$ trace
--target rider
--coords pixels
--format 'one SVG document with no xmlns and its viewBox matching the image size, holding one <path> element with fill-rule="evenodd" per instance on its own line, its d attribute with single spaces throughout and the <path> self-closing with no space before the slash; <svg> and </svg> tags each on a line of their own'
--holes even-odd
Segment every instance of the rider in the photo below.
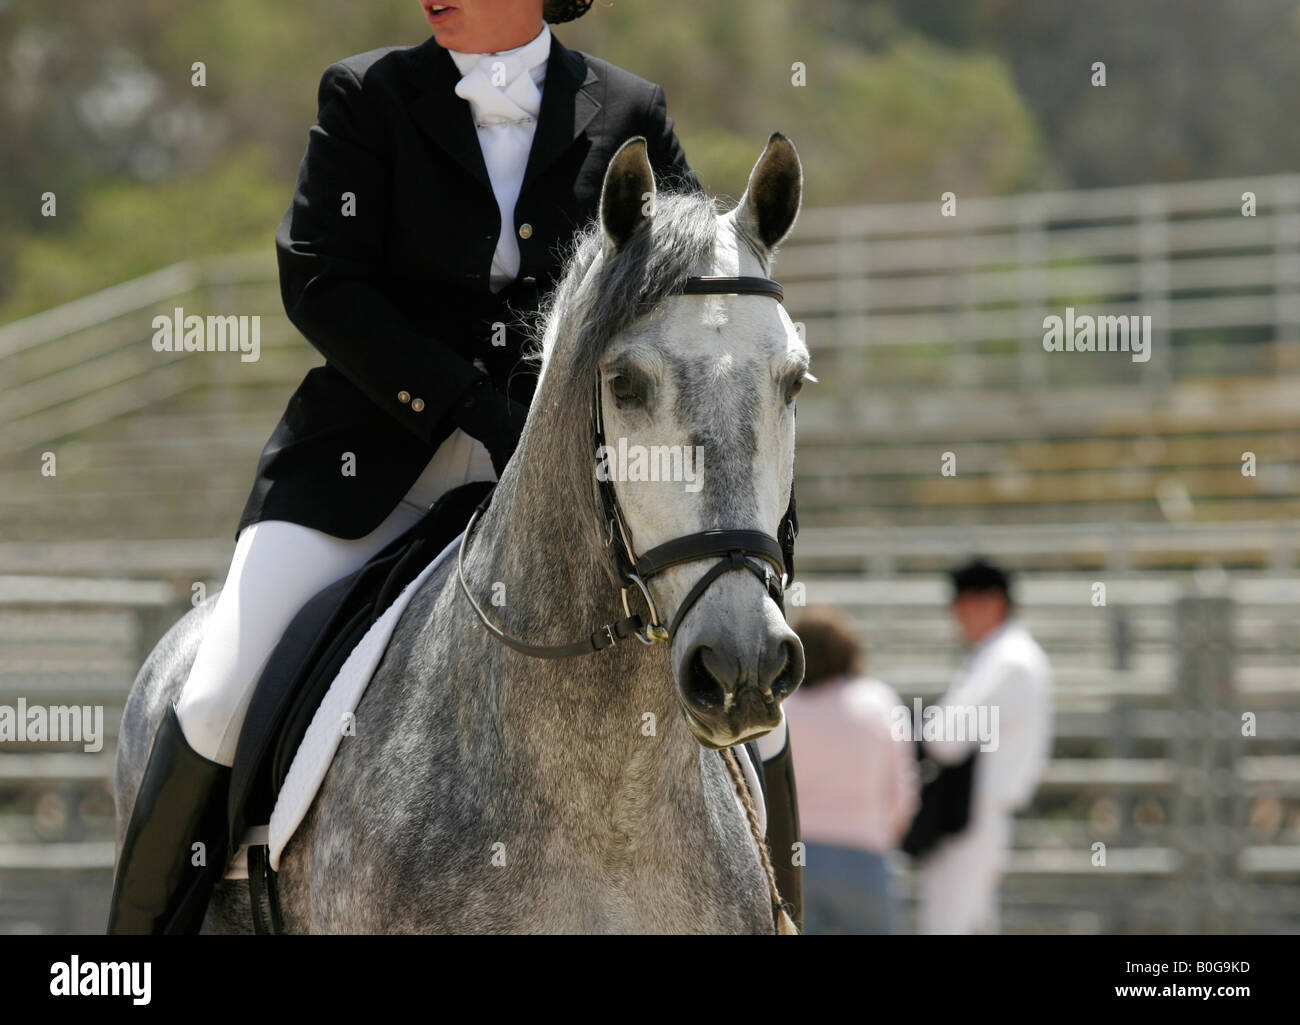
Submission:
<svg viewBox="0 0 1300 1025">
<path fill-rule="evenodd" d="M 645 136 L 650 160 L 662 184 L 699 188 L 676 138 L 662 89 L 611 64 L 562 46 L 546 25 L 581 17 L 592 0 L 420 0 L 434 36 L 420 46 L 371 51 L 330 65 L 319 84 L 318 111 L 292 202 L 276 237 L 283 299 L 288 316 L 327 361 L 307 374 L 265 447 L 238 530 L 234 556 L 185 685 L 160 725 L 118 858 L 108 929 L 117 933 L 195 932 L 201 925 L 211 887 L 224 872 L 227 847 L 226 802 L 234 753 L 252 691 L 270 652 L 299 608 L 319 590 L 349 574 L 419 521 L 438 496 L 466 482 L 495 480 L 514 450 L 537 379 L 521 362 L 522 320 L 557 283 L 566 241 L 596 214 L 606 165 L 626 138 Z"/>
</svg>

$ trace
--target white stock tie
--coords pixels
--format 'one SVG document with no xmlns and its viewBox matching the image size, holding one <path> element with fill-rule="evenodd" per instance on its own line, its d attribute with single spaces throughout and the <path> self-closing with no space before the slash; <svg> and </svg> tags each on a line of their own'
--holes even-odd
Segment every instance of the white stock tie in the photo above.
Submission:
<svg viewBox="0 0 1300 1025">
<path fill-rule="evenodd" d="M 456 94 L 470 103 L 484 160 L 501 215 L 501 234 L 491 268 L 492 290 L 497 291 L 517 275 L 520 264 L 518 242 L 514 235 L 514 209 L 519 195 L 540 108 L 541 92 L 517 55 L 485 54 L 454 87 Z"/>
</svg>

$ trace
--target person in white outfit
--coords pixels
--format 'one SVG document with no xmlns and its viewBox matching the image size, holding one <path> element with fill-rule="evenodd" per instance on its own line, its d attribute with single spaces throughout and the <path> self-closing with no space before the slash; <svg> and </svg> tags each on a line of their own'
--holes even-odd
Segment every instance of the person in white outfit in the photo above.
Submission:
<svg viewBox="0 0 1300 1025">
<path fill-rule="evenodd" d="M 944 838 L 920 863 L 919 932 L 927 934 L 994 933 L 1000 928 L 998 889 L 1011 844 L 1014 812 L 1029 803 L 1045 771 L 1052 744 L 1052 670 L 1045 652 L 1014 615 L 1010 583 L 1005 572 L 978 558 L 951 572 L 954 592 L 951 609 L 969 653 L 940 704 L 944 706 L 983 711 L 990 726 L 989 741 L 949 738 L 922 741 L 925 753 L 941 765 L 952 766 L 975 754 L 968 828 Z"/>
</svg>

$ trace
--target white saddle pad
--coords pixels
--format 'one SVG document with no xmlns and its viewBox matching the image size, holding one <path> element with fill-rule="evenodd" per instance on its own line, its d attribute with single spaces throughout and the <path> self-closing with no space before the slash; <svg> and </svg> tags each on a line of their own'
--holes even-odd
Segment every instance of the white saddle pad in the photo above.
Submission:
<svg viewBox="0 0 1300 1025">
<path fill-rule="evenodd" d="M 345 734 L 344 725 L 349 722 L 385 652 L 393 631 L 410 601 L 424 583 L 458 548 L 462 534 L 454 540 L 414 579 L 410 582 L 363 636 L 341 667 L 307 729 L 278 796 L 268 825 L 249 828 L 226 874 L 227 879 L 247 878 L 247 844 L 267 842 L 271 867 L 279 870 L 281 854 L 307 813 Z"/>
</svg>

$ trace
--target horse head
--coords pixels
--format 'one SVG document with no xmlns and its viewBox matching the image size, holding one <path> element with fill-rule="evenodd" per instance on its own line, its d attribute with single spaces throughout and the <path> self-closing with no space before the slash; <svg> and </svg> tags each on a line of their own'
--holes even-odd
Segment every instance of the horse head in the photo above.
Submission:
<svg viewBox="0 0 1300 1025">
<path fill-rule="evenodd" d="M 808 375 L 808 350 L 767 277 L 775 248 L 788 235 L 801 205 L 802 169 L 793 144 L 773 133 L 753 169 L 739 204 L 708 227 L 712 239 L 690 276 L 706 279 L 702 295 L 660 285 L 654 304 L 611 338 L 598 359 L 595 414 L 604 444 L 597 461 L 597 474 L 610 481 L 630 550 L 643 554 L 708 532 L 776 534 L 792 494 L 796 397 Z M 764 734 L 780 723 L 780 703 L 802 682 L 803 650 L 778 604 L 780 569 L 761 559 L 746 559 L 752 572 L 724 572 L 718 551 L 696 544 L 695 553 L 639 582 L 662 623 L 672 622 L 670 656 L 679 706 L 694 736 L 707 747 L 728 747 Z M 644 139 L 625 142 L 607 167 L 600 203 L 601 259 L 613 267 L 628 250 L 672 244 L 672 234 L 656 231 L 657 193 Z M 752 283 L 731 292 L 718 278 Z M 775 588 L 763 584 L 768 572 L 775 573 Z M 629 265 L 653 266 L 643 258 Z"/>
</svg>

